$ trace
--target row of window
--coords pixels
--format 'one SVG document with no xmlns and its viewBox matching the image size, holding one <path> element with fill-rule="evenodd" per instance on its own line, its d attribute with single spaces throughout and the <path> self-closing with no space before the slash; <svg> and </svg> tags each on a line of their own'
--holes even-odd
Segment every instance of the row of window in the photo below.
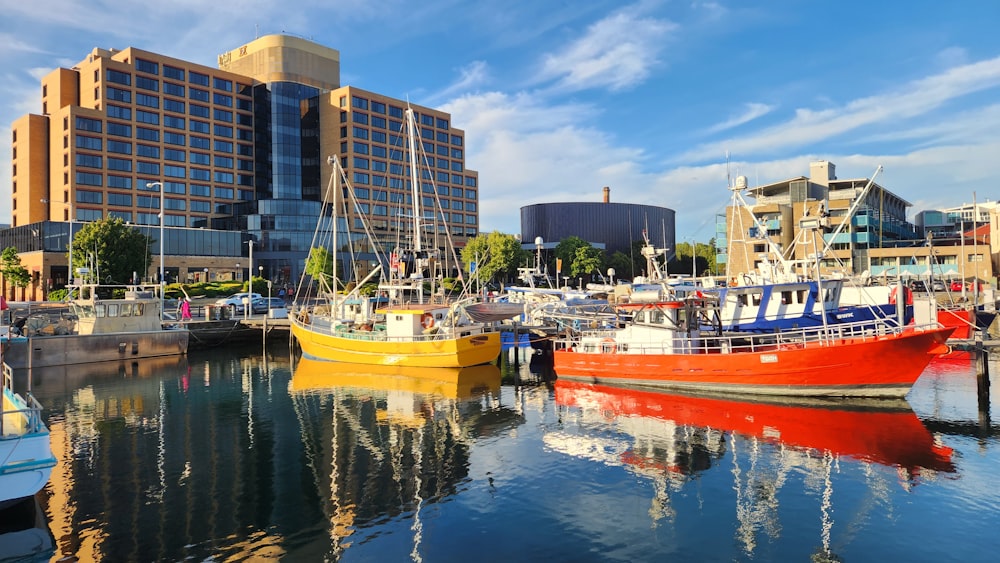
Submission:
<svg viewBox="0 0 1000 563">
<path fill-rule="evenodd" d="M 379 101 L 371 100 L 355 95 L 351 97 L 351 107 L 352 111 L 361 110 L 370 111 L 375 114 L 387 115 L 391 117 L 399 118 L 400 120 L 404 118 L 405 112 L 403 107 L 392 105 L 387 105 Z M 449 124 L 447 119 L 428 114 L 415 113 L 415 119 L 422 125 L 435 126 L 440 129 L 449 130 Z M 340 99 L 340 108 L 347 108 L 347 97 L 343 95 Z"/>
<path fill-rule="evenodd" d="M 234 92 L 234 84 L 232 80 L 217 76 L 212 76 L 192 70 L 188 70 L 163 63 L 163 76 L 174 80 L 185 81 L 207 87 L 211 81 L 212 88 L 229 92 Z M 160 64 L 154 61 L 136 58 L 135 67 L 138 72 L 154 75 L 160 75 Z M 236 88 L 242 95 L 250 95 L 251 85 L 237 83 Z M 187 79 L 184 78 L 187 73 Z"/>
<path fill-rule="evenodd" d="M 238 128 L 217 124 L 210 129 L 207 123 L 191 119 L 190 126 L 192 131 L 207 134 L 213 134 L 217 137 L 228 139 L 233 138 L 235 133 L 236 140 L 253 142 L 253 130 Z M 101 133 L 105 129 L 101 120 L 77 116 L 75 124 L 77 130 L 95 133 Z M 133 126 L 129 124 L 108 121 L 106 128 L 107 134 L 119 137 L 133 138 Z M 135 125 L 135 138 L 142 140 L 156 142 L 160 142 L 161 130 Z M 163 131 L 163 142 L 183 146 L 187 143 L 185 134 L 172 131 Z M 191 148 L 209 149 L 212 143 L 209 138 L 190 135 L 190 144 Z M 183 128 L 183 118 L 178 121 L 164 119 L 167 126 Z M 216 140 L 214 144 L 218 147 L 220 143 L 230 148 L 225 152 L 232 152 L 233 142 Z M 149 124 L 158 125 L 157 114 L 148 114 L 148 121 L 142 121 Z M 250 145 L 240 145 L 241 154 L 253 153 Z M 68 121 L 64 121 L 64 129 L 68 128 Z"/>
<path fill-rule="evenodd" d="M 133 168 L 133 160 L 114 157 L 109 156 L 105 158 L 99 155 L 77 152 L 75 159 L 75 164 L 80 167 L 104 169 L 105 165 L 108 170 L 131 172 Z M 191 164 L 212 165 L 217 168 L 234 168 L 236 160 L 231 157 L 216 154 L 213 159 L 209 154 L 191 152 Z M 164 160 L 186 163 L 186 151 L 166 148 L 163 155 Z M 140 157 L 153 158 L 159 158 L 159 147 L 140 145 Z M 254 168 L 252 160 L 239 159 L 239 170 L 252 172 Z M 117 147 L 124 150 L 126 147 Z"/>
<path fill-rule="evenodd" d="M 182 166 L 164 165 L 161 173 L 161 166 L 157 163 L 151 163 L 139 161 L 134 168 L 136 172 L 143 175 L 162 176 L 168 178 L 186 178 L 190 180 L 253 187 L 253 175 L 247 174 L 235 174 L 231 172 L 206 170 L 195 168 L 186 169 Z M 76 170 L 76 183 L 81 185 L 94 186 L 104 186 L 104 174 L 90 172 L 83 170 Z"/>
<path fill-rule="evenodd" d="M 353 110 L 351 119 L 354 124 L 358 125 L 369 126 L 373 129 L 387 129 L 392 132 L 403 133 L 404 131 L 403 123 L 401 121 L 384 118 Z M 415 133 L 418 138 L 429 140 L 435 140 L 440 143 L 449 143 L 456 146 L 463 146 L 463 137 L 460 135 L 448 134 L 446 125 L 444 130 L 436 131 L 430 127 L 421 127 Z M 341 123 L 347 123 L 347 113 L 341 113 Z"/>
<path fill-rule="evenodd" d="M 234 123 L 240 126 L 252 127 L 254 122 L 251 114 L 231 111 L 227 109 L 217 108 L 213 109 L 208 106 L 192 103 L 188 105 L 181 101 L 163 98 L 163 111 L 181 114 L 186 114 L 186 108 L 190 109 L 190 116 L 205 118 L 227 123 Z M 105 111 L 109 117 L 126 120 L 132 120 L 132 107 L 108 103 Z M 154 96 L 136 95 L 136 105 L 153 109 L 159 109 L 160 98 Z M 129 97 L 117 94 L 113 97 L 109 97 L 114 101 L 120 101 L 124 103 L 129 103 Z M 160 114 L 149 112 L 136 108 L 135 112 L 137 116 L 151 114 L 156 117 Z M 175 118 L 181 120 L 178 128 L 183 129 L 183 118 Z M 116 89 L 108 88 L 109 94 Z M 145 119 L 158 119 L 155 117 L 146 117 Z M 168 119 L 168 115 L 164 114 L 164 119 Z M 127 91 L 118 91 L 127 93 Z"/>
<path fill-rule="evenodd" d="M 386 187 L 396 189 L 410 189 L 410 181 L 407 179 L 356 171 L 352 173 L 352 180 L 354 184 L 361 185 L 369 185 L 379 187 Z M 472 188 L 476 187 L 476 178 L 471 176 L 459 177 L 464 179 L 464 185 Z M 450 181 L 451 175 L 439 172 L 436 181 L 442 183 Z M 433 193 L 433 183 L 421 183 L 421 187 L 423 191 Z M 447 189 L 449 186 L 441 186 L 441 189 Z"/>
<path fill-rule="evenodd" d="M 206 144 L 205 149 L 215 149 L 214 160 L 212 154 L 164 147 L 162 153 L 163 159 L 178 162 L 186 162 L 189 155 L 191 164 L 210 165 L 213 159 L 216 167 L 234 168 L 234 163 L 238 163 L 240 170 L 250 171 L 254 170 L 252 158 L 245 158 L 235 159 L 224 154 L 233 154 L 234 146 L 238 149 L 239 156 L 253 157 L 253 147 L 249 145 L 235 145 L 230 142 L 222 140 L 215 140 L 210 146 Z M 102 151 L 102 139 L 100 138 L 77 134 L 75 144 L 77 149 Z M 111 139 L 107 139 L 107 153 L 133 155 L 133 143 Z M 159 146 L 135 143 L 135 153 L 138 157 L 159 159 L 161 155 L 161 150 Z M 80 160 L 80 156 L 101 158 L 99 156 L 80 153 L 77 159 L 77 164 L 90 167 L 101 168 L 99 161 L 88 160 L 87 164 Z M 166 144 L 183 146 L 183 141 L 173 142 L 178 139 L 168 139 Z M 115 157 L 108 157 L 109 163 Z M 90 162 L 98 162 L 96 165 Z"/>
</svg>

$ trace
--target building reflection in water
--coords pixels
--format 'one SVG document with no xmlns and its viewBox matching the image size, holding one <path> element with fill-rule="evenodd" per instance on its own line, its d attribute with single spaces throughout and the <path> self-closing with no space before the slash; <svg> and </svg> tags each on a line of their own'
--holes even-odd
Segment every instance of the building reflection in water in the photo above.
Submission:
<svg viewBox="0 0 1000 563">
<path fill-rule="evenodd" d="M 467 476 L 470 441 L 522 420 L 518 414 L 499 405 L 500 373 L 496 366 L 419 374 L 334 371 L 333 364 L 297 363 L 294 376 L 290 357 L 280 355 L 205 352 L 176 357 L 33 371 L 33 390 L 46 409 L 54 454 L 60 460 L 39 499 L 56 543 L 56 553 L 84 560 L 178 560 L 188 558 L 268 558 L 320 549 L 335 558 L 354 529 L 395 517 L 412 518 L 414 550 L 419 546 L 421 507 L 452 494 Z M 329 547 L 316 547 L 316 525 L 329 525 Z"/>
</svg>

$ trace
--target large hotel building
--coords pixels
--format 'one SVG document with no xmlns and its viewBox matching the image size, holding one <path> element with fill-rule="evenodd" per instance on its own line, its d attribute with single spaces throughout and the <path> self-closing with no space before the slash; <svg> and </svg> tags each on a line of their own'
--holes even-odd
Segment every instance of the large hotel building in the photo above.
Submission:
<svg viewBox="0 0 1000 563">
<path fill-rule="evenodd" d="M 217 69 L 133 48 L 118 50 L 95 49 L 72 69 L 59 68 L 41 81 L 41 114 L 24 115 L 12 126 L 12 227 L 0 232 L 1 248 L 16 247 L 25 267 L 34 274 L 26 290 L 4 286 L 4 295 L 16 299 L 42 299 L 47 291 L 68 283 L 67 243 L 85 222 L 120 216 L 153 239 L 153 260 L 144 275 L 156 280 L 162 231 L 166 281 L 190 282 L 260 275 L 279 284 L 293 284 L 302 272 L 322 205 L 321 198 L 333 170 L 326 159 L 338 155 L 361 205 L 338 223 L 359 241 L 365 240 L 359 214 L 364 214 L 385 249 L 396 243 L 398 223 L 410 212 L 412 201 L 405 110 L 412 107 L 416 118 L 415 135 L 422 147 L 420 192 L 427 226 L 436 233 L 451 232 L 451 244 L 458 248 L 478 232 L 478 173 L 465 168 L 464 131 L 453 128 L 449 114 L 341 84 L 339 52 L 295 36 L 267 35 L 219 56 Z M 439 248 L 446 256 L 445 237 L 437 237 Z"/>
</svg>

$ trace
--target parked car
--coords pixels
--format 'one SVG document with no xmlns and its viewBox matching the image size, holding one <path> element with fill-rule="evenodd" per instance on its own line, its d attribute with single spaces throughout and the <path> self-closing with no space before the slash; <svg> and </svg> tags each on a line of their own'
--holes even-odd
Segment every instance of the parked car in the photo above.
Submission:
<svg viewBox="0 0 1000 563">
<path fill-rule="evenodd" d="M 950 290 L 953 292 L 958 292 L 962 291 L 963 287 L 963 283 L 960 281 L 955 280 L 951 282 L 950 286 Z"/>
<path fill-rule="evenodd" d="M 942 292 L 946 291 L 946 287 L 944 283 L 940 280 L 933 280 L 931 283 L 931 287 L 933 291 L 937 292 L 938 291 Z"/>
<path fill-rule="evenodd" d="M 276 297 L 266 298 L 254 298 L 251 303 L 251 309 L 254 314 L 261 314 L 266 313 L 270 310 L 279 309 L 284 309 L 286 306 L 284 300 Z"/>
<path fill-rule="evenodd" d="M 253 293 L 241 292 L 242 293 L 237 293 L 225 298 L 218 299 L 215 303 L 216 306 L 233 307 L 235 308 L 236 312 L 240 313 L 244 312 L 243 298 L 249 298 L 251 302 L 255 299 L 259 299 L 263 296 L 257 293 Z"/>
<path fill-rule="evenodd" d="M 912 291 L 917 292 L 926 292 L 927 288 L 923 280 L 914 280 L 909 282 L 909 286 Z"/>
</svg>

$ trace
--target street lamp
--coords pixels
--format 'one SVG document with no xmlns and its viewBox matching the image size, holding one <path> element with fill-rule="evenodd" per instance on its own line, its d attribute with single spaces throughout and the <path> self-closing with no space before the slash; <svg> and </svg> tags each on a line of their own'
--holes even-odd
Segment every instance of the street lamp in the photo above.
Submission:
<svg viewBox="0 0 1000 563">
<path fill-rule="evenodd" d="M 236 266 L 235 279 L 242 281 L 242 271 L 240 267 L 240 263 L 236 263 Z"/>
<path fill-rule="evenodd" d="M 165 286 L 164 259 L 164 225 L 165 221 L 164 204 L 164 190 L 162 182 L 149 182 L 145 186 L 150 189 L 157 187 L 160 193 L 159 212 L 159 228 L 160 234 L 159 239 L 160 260 L 159 277 L 161 309 L 161 323 L 162 321 L 164 312 Z"/>
</svg>

